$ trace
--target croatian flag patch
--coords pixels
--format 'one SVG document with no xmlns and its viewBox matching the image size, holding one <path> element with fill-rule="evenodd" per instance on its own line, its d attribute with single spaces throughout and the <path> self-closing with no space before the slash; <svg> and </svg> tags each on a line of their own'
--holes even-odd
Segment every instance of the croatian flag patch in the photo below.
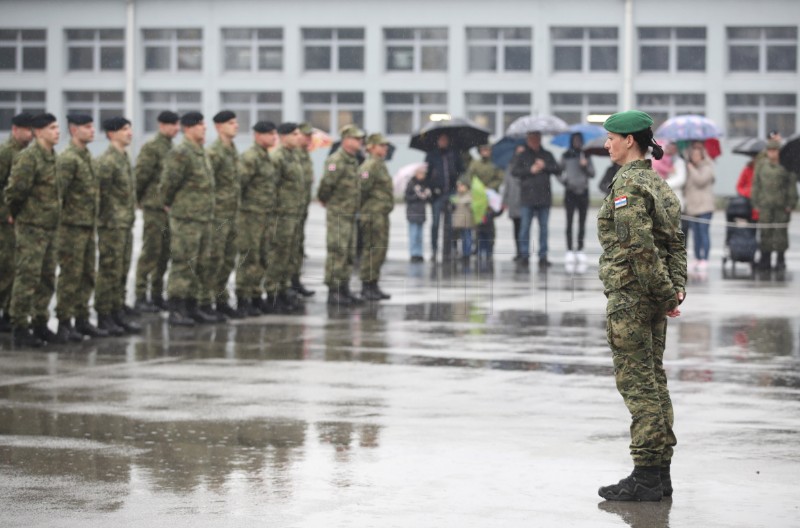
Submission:
<svg viewBox="0 0 800 528">
<path fill-rule="evenodd" d="M 626 206 L 628 202 L 627 200 L 627 196 L 623 195 L 623 196 L 616 197 L 614 200 L 614 205 L 615 209 L 620 208 Z"/>
<path fill-rule="evenodd" d="M 336 170 L 336 164 L 329 164 L 328 167 L 328 171 L 332 172 Z"/>
<path fill-rule="evenodd" d="M 364 171 L 363 173 L 362 171 L 361 178 L 364 179 L 368 179 L 369 177 L 369 173 L 368 171 Z"/>
</svg>

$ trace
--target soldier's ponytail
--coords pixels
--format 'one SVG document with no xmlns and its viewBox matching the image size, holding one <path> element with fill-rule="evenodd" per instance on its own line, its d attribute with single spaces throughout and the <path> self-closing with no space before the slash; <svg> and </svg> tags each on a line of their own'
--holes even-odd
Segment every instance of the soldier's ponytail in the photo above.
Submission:
<svg viewBox="0 0 800 528">
<path fill-rule="evenodd" d="M 648 127 L 649 128 L 631 134 L 634 140 L 639 147 L 642 154 L 646 154 L 648 149 L 652 148 L 652 156 L 654 159 L 659 160 L 663 157 L 664 152 L 662 147 L 654 140 L 652 128 Z"/>
</svg>

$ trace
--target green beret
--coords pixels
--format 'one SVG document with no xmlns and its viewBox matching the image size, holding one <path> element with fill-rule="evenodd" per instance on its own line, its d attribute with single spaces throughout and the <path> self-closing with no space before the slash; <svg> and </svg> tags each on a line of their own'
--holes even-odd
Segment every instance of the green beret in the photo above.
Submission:
<svg viewBox="0 0 800 528">
<path fill-rule="evenodd" d="M 647 129 L 653 125 L 653 119 L 647 113 L 637 110 L 629 110 L 611 115 L 604 123 L 604 128 L 610 132 L 620 134 L 630 134 Z"/>
</svg>

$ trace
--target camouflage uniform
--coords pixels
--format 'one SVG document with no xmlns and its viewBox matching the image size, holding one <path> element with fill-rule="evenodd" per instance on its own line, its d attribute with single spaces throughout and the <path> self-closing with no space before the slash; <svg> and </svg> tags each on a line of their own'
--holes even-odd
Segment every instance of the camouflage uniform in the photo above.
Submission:
<svg viewBox="0 0 800 528">
<path fill-rule="evenodd" d="M 164 209 L 159 189 L 160 178 L 166 156 L 172 148 L 172 139 L 160 133 L 142 147 L 137 159 L 135 171 L 137 201 L 143 210 L 143 228 L 141 252 L 137 262 L 135 294 L 137 299 L 147 299 L 148 285 L 152 299 L 163 298 L 164 290 L 164 277 L 169 261 L 170 254 L 169 250 L 170 242 L 169 222 L 167 213 Z"/>
<path fill-rule="evenodd" d="M 348 284 L 352 272 L 355 242 L 355 217 L 359 210 L 361 194 L 361 178 L 358 172 L 358 160 L 340 148 L 326 159 L 325 172 L 320 182 L 318 193 L 319 200 L 326 206 L 327 242 L 327 252 L 325 272 L 325 283 L 331 288 L 338 288 L 340 284 Z"/>
<path fill-rule="evenodd" d="M 752 187 L 751 199 L 754 208 L 759 209 L 759 223 L 788 223 L 790 219 L 790 210 L 796 206 L 798 198 L 797 187 L 797 176 L 779 164 L 772 164 L 765 157 L 756 167 Z M 788 228 L 766 228 L 760 230 L 760 249 L 762 254 L 773 251 L 783 252 L 787 250 L 789 245 L 788 234 Z"/>
<path fill-rule="evenodd" d="M 361 189 L 361 204 L 358 223 L 363 235 L 363 255 L 360 266 L 360 277 L 363 282 L 374 282 L 379 280 L 381 267 L 385 261 L 389 243 L 389 215 L 394 207 L 393 182 L 383 158 L 372 156 L 358 167 Z"/>
<path fill-rule="evenodd" d="M 240 171 L 238 153 L 234 144 L 227 146 L 219 139 L 208 149 L 207 154 L 213 171 L 215 186 L 214 219 L 209 262 L 204 296 L 200 304 L 209 304 L 213 302 L 228 302 L 229 296 L 227 288 L 228 279 L 236 264 L 236 220 L 240 197 Z"/>
<path fill-rule="evenodd" d="M 58 236 L 58 262 L 60 269 L 56 294 L 57 302 L 56 311 L 59 321 L 67 321 L 72 318 L 81 319 L 89 319 L 89 301 L 95 286 L 95 262 L 96 258 L 95 227 L 97 212 L 99 185 L 90 152 L 85 148 L 78 147 L 71 143 L 57 158 L 57 173 L 62 192 L 62 206 Z"/>
<path fill-rule="evenodd" d="M 130 266 L 132 247 L 132 229 L 135 217 L 134 179 L 128 154 L 111 145 L 96 161 L 96 171 L 99 182 L 99 199 L 97 224 L 99 257 L 97 284 L 95 294 L 95 309 L 99 315 L 107 315 L 122 310 L 125 305 L 127 276 Z"/>
<path fill-rule="evenodd" d="M 4 191 L 10 175 L 13 162 L 18 153 L 22 151 L 24 147 L 11 136 L 0 148 L 0 308 L 6 316 L 9 312 L 9 306 L 14 278 L 14 248 L 15 242 L 14 225 L 8 222 L 10 212 L 4 198 Z"/>
<path fill-rule="evenodd" d="M 205 277 L 203 267 L 209 258 L 214 206 L 214 182 L 213 173 L 204 148 L 185 138 L 182 143 L 170 151 L 165 162 L 161 183 L 162 202 L 169 208 L 169 217 L 171 236 L 171 254 L 172 264 L 169 271 L 168 292 L 170 299 L 198 300 L 204 297 L 202 278 Z"/>
<path fill-rule="evenodd" d="M 236 276 L 236 287 L 237 299 L 249 299 L 262 296 L 264 292 L 262 285 L 265 277 L 269 244 L 269 223 L 275 223 L 276 198 L 275 191 L 275 168 L 267 150 L 258 145 L 254 145 L 241 155 L 241 202 L 237 225 L 239 261 Z"/>
<path fill-rule="evenodd" d="M 673 412 L 663 365 L 666 329 L 666 313 L 677 306 L 676 293 L 685 292 L 686 275 L 686 253 L 683 234 L 680 229 L 680 207 L 677 197 L 652 169 L 648 159 L 625 164 L 614 177 L 610 193 L 605 199 L 598 214 L 598 236 L 603 249 L 599 272 L 607 298 L 607 339 L 612 350 L 616 384 L 632 416 L 630 450 L 636 466 L 663 466 L 669 464 L 676 440 L 673 430 Z"/>
<path fill-rule="evenodd" d="M 304 230 L 308 215 L 308 209 L 312 199 L 312 190 L 314 179 L 313 164 L 309 152 L 304 148 L 300 148 L 295 152 L 303 168 L 304 182 L 304 200 L 301 206 L 300 215 L 297 227 L 295 250 L 292 255 L 291 260 L 291 277 L 298 276 L 301 272 L 304 256 L 304 245 L 305 241 Z"/>
<path fill-rule="evenodd" d="M 269 249 L 269 264 L 266 271 L 266 292 L 271 295 L 285 290 L 292 276 L 291 262 L 297 241 L 296 239 L 301 210 L 305 201 L 303 167 L 298 157 L 295 149 L 288 149 L 281 146 L 272 156 L 275 170 L 276 218 L 274 224 L 274 232 L 270 234 L 272 240 Z"/>
<path fill-rule="evenodd" d="M 55 254 L 60 208 L 60 192 L 56 172 L 56 152 L 45 150 L 37 141 L 15 158 L 5 193 L 5 198 L 15 222 L 15 274 L 10 307 L 12 326 L 21 328 L 28 327 L 30 317 L 34 318 L 34 324 L 45 324 L 49 318 L 48 306 L 55 288 Z"/>
</svg>

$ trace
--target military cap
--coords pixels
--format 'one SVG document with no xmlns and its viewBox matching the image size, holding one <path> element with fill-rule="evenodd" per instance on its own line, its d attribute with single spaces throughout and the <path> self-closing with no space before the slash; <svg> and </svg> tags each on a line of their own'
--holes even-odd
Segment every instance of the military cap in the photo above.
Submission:
<svg viewBox="0 0 800 528">
<path fill-rule="evenodd" d="M 170 111 L 163 111 L 157 116 L 157 120 L 159 123 L 170 124 L 174 124 L 178 123 L 179 119 L 180 119 L 178 114 L 174 112 Z"/>
<path fill-rule="evenodd" d="M 213 118 L 214 123 L 224 123 L 236 118 L 236 114 L 229 110 L 224 110 L 217 113 Z"/>
<path fill-rule="evenodd" d="M 23 112 L 13 117 L 11 121 L 14 126 L 27 128 L 31 128 L 34 116 L 30 113 L 26 112 Z"/>
<path fill-rule="evenodd" d="M 187 112 L 180 118 L 180 122 L 182 126 L 187 127 L 192 127 L 197 125 L 204 120 L 204 116 L 199 112 Z"/>
<path fill-rule="evenodd" d="M 49 113 L 42 113 L 33 117 L 31 121 L 31 128 L 35 129 L 39 129 L 44 128 L 57 121 L 56 117 Z"/>
<path fill-rule="evenodd" d="M 340 132 L 340 137 L 343 138 L 351 137 L 360 139 L 365 137 L 365 132 L 352 123 L 341 128 Z"/>
<path fill-rule="evenodd" d="M 67 115 L 67 120 L 69 124 L 78 125 L 85 125 L 93 122 L 93 117 L 88 114 L 79 114 L 71 114 Z"/>
<path fill-rule="evenodd" d="M 106 132 L 114 132 L 119 130 L 126 126 L 131 124 L 131 122 L 125 118 L 120 116 L 117 116 L 104 120 L 102 124 L 103 128 Z"/>
<path fill-rule="evenodd" d="M 277 128 L 278 133 L 281 135 L 286 135 L 291 133 L 298 129 L 297 123 L 291 122 L 286 122 L 280 124 Z"/>
<path fill-rule="evenodd" d="M 647 113 L 637 110 L 629 110 L 611 115 L 604 123 L 604 128 L 610 132 L 620 134 L 630 134 L 644 130 L 652 126 L 654 120 Z"/>
<path fill-rule="evenodd" d="M 367 145 L 383 145 L 389 143 L 388 139 L 379 133 L 375 133 L 368 136 L 366 140 Z"/>
<path fill-rule="evenodd" d="M 269 121 L 258 121 L 252 128 L 255 132 L 260 133 L 268 133 L 276 130 L 276 126 L 273 122 Z"/>
<path fill-rule="evenodd" d="M 298 127 L 303 135 L 311 135 L 313 132 L 313 128 L 311 124 L 306 122 L 303 122 L 298 125 Z"/>
<path fill-rule="evenodd" d="M 770 139 L 766 144 L 766 149 L 770 150 L 771 149 L 780 149 L 781 147 L 781 142 L 775 139 Z"/>
</svg>

